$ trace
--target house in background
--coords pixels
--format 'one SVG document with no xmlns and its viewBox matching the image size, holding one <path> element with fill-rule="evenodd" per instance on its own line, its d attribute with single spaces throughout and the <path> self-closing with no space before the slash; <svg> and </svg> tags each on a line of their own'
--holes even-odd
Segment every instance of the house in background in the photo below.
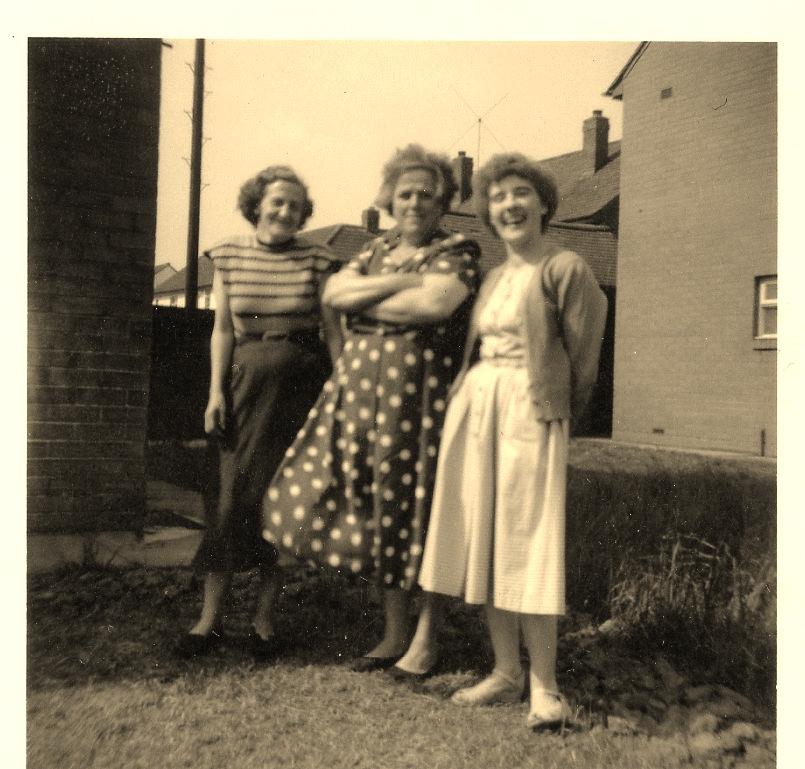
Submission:
<svg viewBox="0 0 805 769">
<path fill-rule="evenodd" d="M 154 269 L 154 288 L 155 294 L 159 287 L 176 274 L 176 270 L 168 263 L 162 263 L 156 265 Z"/>
<path fill-rule="evenodd" d="M 624 124 L 620 163 L 620 204 L 613 438 L 621 441 L 776 455 L 777 242 L 777 147 L 776 46 L 771 43 L 642 43 L 609 87 L 606 94 L 624 102 Z"/>
<path fill-rule="evenodd" d="M 155 267 L 155 283 L 153 299 L 153 305 L 158 306 L 185 307 L 186 274 L 186 268 L 176 271 L 170 265 L 163 263 Z M 212 260 L 201 253 L 198 258 L 198 282 L 197 309 L 215 309 L 214 297 L 212 293 L 212 284 L 214 271 Z M 168 278 L 157 285 L 156 280 L 158 275 L 165 271 L 166 266 L 173 272 Z"/>
<path fill-rule="evenodd" d="M 591 116 L 582 123 L 582 150 L 539 160 L 540 165 L 554 177 L 559 191 L 559 204 L 552 223 L 577 223 L 603 226 L 617 236 L 618 228 L 620 157 L 620 141 L 609 142 L 609 121 L 600 110 L 594 110 Z M 453 164 L 460 188 L 452 210 L 457 213 L 474 214 L 471 198 L 470 182 L 473 171 L 473 161 L 461 152 Z"/>
</svg>

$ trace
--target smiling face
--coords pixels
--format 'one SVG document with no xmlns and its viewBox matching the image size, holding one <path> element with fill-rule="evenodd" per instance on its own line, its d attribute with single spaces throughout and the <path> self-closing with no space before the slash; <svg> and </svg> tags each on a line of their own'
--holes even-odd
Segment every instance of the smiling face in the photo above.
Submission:
<svg viewBox="0 0 805 769">
<path fill-rule="evenodd" d="M 263 243 L 280 244 L 291 239 L 299 229 L 303 215 L 305 200 L 305 192 L 298 184 L 278 179 L 267 186 L 258 209 L 257 236 Z"/>
<path fill-rule="evenodd" d="M 490 221 L 498 235 L 506 244 L 513 246 L 523 246 L 539 238 L 542 231 L 542 218 L 548 209 L 542 202 L 531 183 L 518 175 L 511 175 L 489 185 L 488 193 Z"/>
<path fill-rule="evenodd" d="M 432 173 L 425 169 L 412 169 L 401 174 L 395 186 L 392 201 L 392 214 L 400 229 L 403 239 L 414 245 L 421 245 L 435 228 L 442 214 L 441 203 L 436 194 L 436 181 Z"/>
</svg>

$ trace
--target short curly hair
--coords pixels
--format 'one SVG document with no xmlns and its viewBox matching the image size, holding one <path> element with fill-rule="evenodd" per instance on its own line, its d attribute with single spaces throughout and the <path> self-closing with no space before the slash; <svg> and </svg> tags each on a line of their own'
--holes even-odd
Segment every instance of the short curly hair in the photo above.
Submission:
<svg viewBox="0 0 805 769">
<path fill-rule="evenodd" d="M 457 187 L 452 166 L 446 155 L 426 151 L 420 144 L 410 144 L 405 147 L 397 150 L 388 162 L 383 166 L 381 187 L 375 202 L 378 207 L 392 215 L 392 204 L 395 187 L 401 175 L 409 170 L 422 169 L 428 171 L 433 175 L 436 183 L 436 195 L 444 213 L 448 210 Z"/>
<path fill-rule="evenodd" d="M 514 175 L 524 179 L 530 183 L 547 210 L 542 219 L 540 231 L 544 232 L 548 223 L 556 212 L 559 200 L 558 188 L 554 179 L 533 160 L 520 153 L 503 153 L 492 156 L 475 174 L 472 179 L 473 203 L 476 213 L 490 231 L 497 236 L 489 216 L 489 187 L 507 177 Z"/>
<path fill-rule="evenodd" d="M 273 165 L 265 168 L 247 181 L 241 186 L 238 198 L 237 205 L 245 219 L 253 225 L 257 224 L 259 217 L 259 208 L 267 187 L 275 181 L 284 181 L 296 184 L 301 188 L 304 194 L 304 200 L 300 224 L 300 229 L 312 214 L 314 209 L 313 202 L 310 198 L 307 186 L 291 167 L 284 165 Z"/>
</svg>

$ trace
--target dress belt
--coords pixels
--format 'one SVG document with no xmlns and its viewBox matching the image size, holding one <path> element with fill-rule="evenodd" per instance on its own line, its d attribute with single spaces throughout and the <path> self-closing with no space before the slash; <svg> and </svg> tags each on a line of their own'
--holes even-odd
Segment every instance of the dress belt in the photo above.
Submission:
<svg viewBox="0 0 805 769">
<path fill-rule="evenodd" d="M 525 358 L 521 356 L 503 357 L 505 356 L 493 356 L 485 357 L 481 356 L 479 361 L 495 367 L 500 367 L 521 368 L 525 367 Z"/>
<path fill-rule="evenodd" d="M 261 334 L 243 334 L 237 338 L 237 344 L 258 341 L 289 341 L 301 344 L 307 344 L 320 343 L 321 339 L 319 329 L 308 329 L 285 332 L 272 332 L 268 331 Z"/>
<path fill-rule="evenodd" d="M 390 335 L 398 335 L 421 330 L 420 326 L 387 323 L 376 321 L 369 321 L 363 319 L 359 320 L 352 320 L 347 324 L 350 331 L 357 334 Z"/>
</svg>

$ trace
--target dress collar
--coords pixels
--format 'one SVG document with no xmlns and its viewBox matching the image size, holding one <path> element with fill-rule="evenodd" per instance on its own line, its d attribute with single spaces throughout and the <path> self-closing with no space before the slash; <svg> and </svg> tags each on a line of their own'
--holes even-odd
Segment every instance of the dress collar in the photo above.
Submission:
<svg viewBox="0 0 805 769">
<path fill-rule="evenodd" d="M 398 246 L 402 238 L 400 230 L 398 226 L 394 226 L 380 237 L 386 248 L 390 250 Z M 440 240 L 449 237 L 449 233 L 437 226 L 426 241 L 420 245 L 421 249 L 431 244 L 436 240 Z"/>
</svg>

